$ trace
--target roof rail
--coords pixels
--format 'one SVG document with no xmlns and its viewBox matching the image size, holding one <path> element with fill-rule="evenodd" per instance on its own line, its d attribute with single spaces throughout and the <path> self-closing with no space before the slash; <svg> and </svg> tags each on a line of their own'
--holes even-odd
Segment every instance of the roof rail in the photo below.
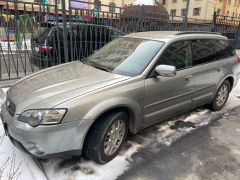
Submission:
<svg viewBox="0 0 240 180">
<path fill-rule="evenodd" d="M 201 31 L 186 31 L 184 32 L 179 32 L 176 34 L 174 35 L 181 35 L 194 34 L 209 34 L 222 35 L 220 33 L 216 32 Z"/>
</svg>

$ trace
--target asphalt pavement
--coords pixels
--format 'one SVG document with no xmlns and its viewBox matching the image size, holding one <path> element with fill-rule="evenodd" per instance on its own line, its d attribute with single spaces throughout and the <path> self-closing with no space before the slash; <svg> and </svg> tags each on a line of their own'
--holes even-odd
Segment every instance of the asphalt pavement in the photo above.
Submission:
<svg viewBox="0 0 240 180">
<path fill-rule="evenodd" d="M 177 141 L 167 148 L 160 148 L 160 150 L 154 153 L 148 147 L 144 148 L 133 155 L 129 170 L 118 178 L 120 180 L 138 179 L 145 180 L 219 180 L 240 180 L 240 106 L 235 108 L 218 120 L 207 126 L 204 126 L 181 138 Z"/>
</svg>

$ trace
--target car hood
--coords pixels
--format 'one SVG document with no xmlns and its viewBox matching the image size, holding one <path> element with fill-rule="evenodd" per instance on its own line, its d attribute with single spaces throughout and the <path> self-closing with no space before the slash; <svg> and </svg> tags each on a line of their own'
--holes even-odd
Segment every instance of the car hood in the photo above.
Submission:
<svg viewBox="0 0 240 180">
<path fill-rule="evenodd" d="M 16 114 L 20 113 L 27 109 L 44 108 L 51 108 L 59 104 L 78 96 L 100 89 L 127 79 L 129 79 L 129 77 L 114 74 L 110 73 L 85 65 L 77 60 L 76 62 L 68 63 L 44 70 L 24 78 L 11 87 L 7 93 L 7 94 L 11 101 L 15 104 L 16 108 Z"/>
</svg>

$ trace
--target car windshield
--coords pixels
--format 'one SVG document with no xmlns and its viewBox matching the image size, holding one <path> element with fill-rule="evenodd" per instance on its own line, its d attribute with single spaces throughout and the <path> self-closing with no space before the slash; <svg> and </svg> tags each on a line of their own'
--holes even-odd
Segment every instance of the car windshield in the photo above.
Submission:
<svg viewBox="0 0 240 180">
<path fill-rule="evenodd" d="M 141 74 L 155 56 L 159 51 L 164 44 L 164 42 L 158 41 L 149 40 L 132 38 L 122 37 L 124 38 L 119 38 L 114 40 L 83 61 L 85 63 L 96 68 L 107 71 L 112 73 L 117 74 L 128 76 L 136 76 Z"/>
<path fill-rule="evenodd" d="M 34 27 L 33 25 L 33 38 L 34 42 L 40 44 L 38 45 L 44 44 L 45 40 L 46 42 L 47 36 L 48 36 L 51 29 L 51 27 L 47 27 L 39 26 L 35 25 Z"/>
</svg>

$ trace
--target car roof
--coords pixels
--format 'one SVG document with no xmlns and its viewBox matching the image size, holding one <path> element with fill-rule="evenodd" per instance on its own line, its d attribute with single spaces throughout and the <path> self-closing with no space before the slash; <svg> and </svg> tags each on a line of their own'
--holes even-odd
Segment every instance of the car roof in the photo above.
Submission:
<svg viewBox="0 0 240 180">
<path fill-rule="evenodd" d="M 86 23 L 80 22 L 81 23 L 77 22 L 66 22 L 67 29 L 68 28 L 70 28 L 72 26 L 90 26 L 103 27 L 111 29 L 116 29 L 110 26 L 95 24 L 90 23 Z M 49 25 L 51 27 L 58 26 L 58 28 L 62 28 L 64 27 L 62 22 L 58 22 L 58 23 L 50 21 L 46 22 L 42 22 L 39 24 L 43 25 L 47 25 L 45 26 Z"/>
<path fill-rule="evenodd" d="M 227 38 L 218 33 L 212 32 L 207 32 L 189 31 L 151 31 L 147 31 L 145 32 L 141 32 L 133 33 L 123 36 L 125 37 L 134 38 L 147 39 L 152 40 L 163 41 L 165 42 L 170 41 L 174 39 L 176 40 L 191 39 L 197 38 L 202 39 L 206 38 L 209 39 L 218 39 L 227 40 Z"/>
<path fill-rule="evenodd" d="M 116 28 L 110 26 L 102 25 L 87 23 L 71 22 L 66 22 L 66 24 L 67 28 L 74 27 L 76 27 L 74 28 L 83 26 L 96 27 L 103 28 L 117 32 L 121 35 L 123 35 L 123 32 Z M 44 22 L 40 23 L 40 26 L 52 28 L 54 27 L 58 27 L 59 29 L 63 29 L 64 27 L 62 22 L 57 22 L 59 23 L 53 22 L 49 21 L 51 22 Z"/>
</svg>

